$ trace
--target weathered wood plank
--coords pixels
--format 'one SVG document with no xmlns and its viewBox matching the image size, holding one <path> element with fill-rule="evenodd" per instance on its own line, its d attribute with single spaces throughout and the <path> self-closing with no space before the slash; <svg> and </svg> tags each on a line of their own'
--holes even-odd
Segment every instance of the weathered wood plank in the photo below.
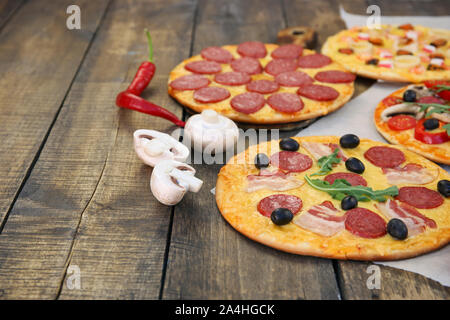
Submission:
<svg viewBox="0 0 450 320">
<path fill-rule="evenodd" d="M 372 263 L 366 262 L 339 261 L 336 265 L 337 267 L 340 286 L 343 299 L 450 299 L 450 288 L 444 287 L 438 283 L 417 274 L 383 266 L 380 266 L 381 279 L 380 279 L 381 289 L 369 289 L 366 283 L 368 279 L 374 272 L 367 269 Z M 401 0 L 399 1 L 368 1 L 368 4 L 376 4 L 380 6 L 383 15 L 435 15 L 446 14 L 450 9 L 448 1 L 444 5 L 444 1 L 417 1 Z M 365 14 L 365 9 L 354 13 Z"/>
<path fill-rule="evenodd" d="M 65 8 L 71 3 L 67 1 L 51 2 L 34 1 L 26 3 L 8 23 L 0 36 L 0 67 L 2 74 L 0 81 L 0 112 L 2 120 L 0 135 L 3 142 L 1 146 L 0 205 L 3 218 L 21 184 L 57 113 L 82 59 L 107 7 L 108 1 L 99 1 L 95 2 L 83 1 L 78 2 L 82 10 L 82 30 L 69 31 L 66 27 L 66 19 Z M 57 259 L 54 254 L 58 251 L 58 239 L 62 237 L 72 238 L 73 231 L 57 213 L 65 210 L 70 200 L 65 195 L 66 189 L 57 189 L 58 183 L 52 182 L 56 189 L 52 194 L 39 186 L 46 183 L 46 177 L 31 182 L 23 193 L 28 200 L 17 203 L 19 208 L 10 212 L 11 223 L 5 226 L 0 237 L 0 284 L 2 298 L 46 298 L 55 296 L 64 271 L 50 268 L 54 265 L 64 265 L 65 258 Z M 72 157 L 64 164 L 69 168 L 71 162 L 84 161 L 72 150 Z M 48 163 L 44 169 L 46 175 L 57 170 Z M 77 181 L 71 181 L 72 191 L 76 194 Z M 60 156 L 61 149 L 53 149 L 55 159 Z M 36 260 L 47 261 L 48 265 L 37 265 Z M 51 208 L 46 216 L 39 208 Z M 28 249 L 28 255 L 22 254 Z M 28 201 L 29 206 L 23 205 Z"/>
<path fill-rule="evenodd" d="M 65 9 L 71 1 L 56 1 L 52 2 L 36 1 L 25 3 L 3 28 L 0 34 L 0 93 L 0 118 L 2 122 L 0 128 L 0 190 L 0 223 L 3 221 L 51 125 L 58 111 L 101 18 L 107 4 L 107 0 L 92 2 L 85 0 L 78 2 L 83 9 L 83 29 L 70 31 L 66 27 L 66 17 Z"/>
<path fill-rule="evenodd" d="M 235 231 L 221 216 L 216 206 L 214 196 L 209 192 L 215 185 L 220 165 L 195 165 L 197 175 L 205 182 L 199 194 L 188 194 L 182 203 L 175 208 L 167 271 L 163 294 L 163 299 L 300 299 L 308 298 L 338 299 L 338 291 L 332 266 L 329 260 L 298 256 L 277 251 L 252 241 Z M 195 33 L 194 54 L 209 45 L 220 45 L 251 40 L 259 40 L 265 42 L 274 42 L 279 29 L 285 27 L 280 1 L 264 1 L 226 1 L 222 2 L 200 1 L 198 20 Z"/>
<path fill-rule="evenodd" d="M 167 73 L 181 58 L 188 55 L 195 3 L 191 1 L 182 2 L 153 1 L 151 6 L 145 1 L 114 1 L 108 10 L 101 27 L 64 104 L 32 173 L 19 196 L 0 238 L 0 285 L 6 298 L 123 298 L 158 298 L 171 208 L 160 205 L 149 193 L 150 170 L 136 158 L 132 145 L 132 132 L 140 127 L 164 130 L 174 129 L 167 121 L 115 107 L 115 95 L 127 86 L 141 62 L 147 58 L 147 44 L 143 31 L 147 26 L 152 32 L 155 49 L 155 59 L 158 69 L 150 90 L 145 95 L 155 102 L 169 107 L 181 116 L 181 110 L 166 94 Z M 81 290 L 69 290 L 64 279 L 67 266 L 79 266 L 81 273 Z"/>
<path fill-rule="evenodd" d="M 110 148 L 102 175 L 95 192 L 83 213 L 79 229 L 68 264 L 80 266 L 82 276 L 82 290 L 69 290 L 64 284 L 59 298 L 64 299 L 80 298 L 111 299 L 158 299 L 160 290 L 167 236 L 172 208 L 160 204 L 151 195 L 149 189 L 149 181 L 151 170 L 140 162 L 135 155 L 132 146 L 132 134 L 135 129 L 148 128 L 169 132 L 175 128 L 168 121 L 133 112 L 112 107 L 114 96 L 130 82 L 138 66 L 147 56 L 147 48 L 143 30 L 146 26 L 151 30 L 155 49 L 155 62 L 157 66 L 157 74 L 144 96 L 156 103 L 166 106 L 181 117 L 183 111 L 167 94 L 167 79 L 170 69 L 189 53 L 192 26 L 194 21 L 195 1 L 167 1 L 153 1 L 150 7 L 146 1 L 130 1 L 126 4 L 116 1 L 108 16 L 92 51 L 92 59 L 87 58 L 86 70 L 89 74 L 86 87 L 98 87 L 92 81 L 95 75 L 100 75 L 109 61 L 114 61 L 117 66 L 110 72 L 109 77 L 102 79 L 101 87 L 108 91 L 110 98 L 99 106 L 98 110 L 109 116 L 116 118 L 116 123 L 109 125 L 116 135 L 115 143 Z M 107 59 L 101 66 L 91 69 L 88 64 L 97 65 L 107 52 L 118 50 L 113 59 Z M 90 106 L 83 101 L 89 100 L 89 95 L 82 95 L 80 105 Z M 119 88 L 116 81 L 112 86 L 109 82 L 117 78 L 124 82 Z M 104 143 L 100 141 L 90 143 L 89 149 Z M 65 141 L 70 144 L 81 144 L 82 140 Z M 92 126 L 102 122 L 98 119 L 92 119 Z M 121 77 L 127 75 L 126 81 Z"/>
<path fill-rule="evenodd" d="M 26 0 L 1 0 L 0 3 L 0 30 L 3 26 L 8 20 L 20 7 L 24 2 Z"/>
</svg>

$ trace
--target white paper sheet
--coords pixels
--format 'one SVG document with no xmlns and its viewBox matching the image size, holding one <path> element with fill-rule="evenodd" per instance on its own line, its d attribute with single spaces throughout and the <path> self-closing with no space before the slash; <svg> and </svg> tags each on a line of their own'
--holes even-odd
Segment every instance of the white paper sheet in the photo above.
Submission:
<svg viewBox="0 0 450 320">
<path fill-rule="evenodd" d="M 380 100 L 396 90 L 404 86 L 404 84 L 383 82 L 379 81 L 363 93 L 349 102 L 342 108 L 335 112 L 320 119 L 299 133 L 298 136 L 321 135 L 342 135 L 348 133 L 353 133 L 361 137 L 368 138 L 373 140 L 386 142 L 382 136 L 376 131 L 373 121 L 373 113 L 376 106 Z M 380 264 L 417 273 L 437 281 L 446 286 L 450 286 L 450 246 L 447 246 L 441 250 L 418 257 L 410 259 L 390 262 L 374 262 Z M 388 17 L 381 16 L 381 24 L 399 24 L 406 23 L 419 24 L 430 27 L 450 29 L 450 16 L 430 17 L 425 16 L 403 17 L 392 16 Z M 365 25 L 367 20 L 367 16 L 354 15 L 346 12 L 341 8 L 340 13 L 348 28 L 360 25 Z M 450 166 L 442 166 L 446 170 L 450 173 Z"/>
</svg>

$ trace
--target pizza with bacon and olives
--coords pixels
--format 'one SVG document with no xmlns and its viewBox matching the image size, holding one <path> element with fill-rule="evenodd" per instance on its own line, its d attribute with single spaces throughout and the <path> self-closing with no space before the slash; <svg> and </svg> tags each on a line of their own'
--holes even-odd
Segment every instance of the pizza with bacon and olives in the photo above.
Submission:
<svg viewBox="0 0 450 320">
<path fill-rule="evenodd" d="M 365 139 L 350 134 L 341 137 L 327 136 L 296 137 L 266 142 L 251 146 L 245 151 L 231 158 L 219 173 L 216 188 L 216 202 L 222 215 L 235 229 L 253 240 L 280 250 L 298 254 L 340 259 L 367 260 L 391 260 L 411 257 L 431 251 L 446 245 L 450 240 L 450 182 L 448 173 L 432 162 L 400 146 L 393 146 Z"/>
<path fill-rule="evenodd" d="M 405 24 L 400 26 L 388 25 L 381 25 L 379 29 L 364 27 L 356 27 L 342 31 L 328 38 L 322 48 L 322 52 L 341 64 L 348 70 L 362 76 L 382 80 L 419 83 L 428 80 L 450 80 L 450 30 L 434 29 L 417 25 Z"/>
<path fill-rule="evenodd" d="M 377 129 L 383 137 L 393 144 L 399 144 L 431 160 L 445 164 L 450 165 L 450 81 L 425 81 L 425 83 L 406 86 L 394 92 L 379 103 L 375 110 L 374 117 L 374 121 Z"/>
<path fill-rule="evenodd" d="M 279 46 L 275 44 L 265 44 L 254 40 L 236 45 L 204 48 L 201 53 L 182 62 L 173 69 L 169 75 L 168 93 L 180 103 L 192 110 L 200 112 L 206 109 L 211 109 L 235 121 L 258 124 L 275 124 L 288 123 L 311 119 L 328 114 L 344 105 L 353 96 L 355 75 L 346 71 L 343 67 L 326 56 L 293 44 Z"/>
</svg>

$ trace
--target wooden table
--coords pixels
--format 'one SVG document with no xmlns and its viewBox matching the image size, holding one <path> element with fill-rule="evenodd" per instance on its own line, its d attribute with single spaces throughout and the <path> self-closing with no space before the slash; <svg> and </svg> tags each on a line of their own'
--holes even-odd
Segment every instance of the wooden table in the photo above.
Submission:
<svg viewBox="0 0 450 320">
<path fill-rule="evenodd" d="M 127 86 L 139 65 L 148 55 L 143 29 L 150 28 L 154 40 L 157 75 L 143 96 L 186 118 L 182 108 L 166 94 L 168 72 L 182 60 L 208 46 L 242 42 L 251 39 L 274 43 L 279 28 L 297 25 L 313 26 L 319 33 L 318 49 L 328 36 L 345 27 L 339 16 L 338 2 L 330 0 L 224 0 L 220 1 L 192 0 L 108 0 L 48 1 L 0 0 L 0 297 L 4 299 L 353 299 L 450 299 L 450 289 L 419 275 L 381 266 L 381 289 L 367 289 L 369 262 L 339 261 L 287 254 L 253 242 L 232 229 L 221 216 L 210 191 L 214 186 L 220 165 L 194 165 L 205 184 L 199 194 L 188 194 L 180 204 L 174 207 L 163 206 L 154 199 L 149 190 L 150 168 L 142 164 L 135 155 L 132 145 L 132 132 L 141 127 L 169 132 L 175 128 L 167 121 L 115 107 L 115 95 Z M 368 4 L 379 4 L 384 15 L 430 15 L 449 14 L 449 1 L 341 1 L 346 11 L 364 15 Z M 66 7 L 75 2 L 81 9 L 81 30 L 68 30 Z M 79 267 L 81 288 L 66 285 Z M 374 81 L 357 79 L 358 94 L 369 87 Z"/>
</svg>

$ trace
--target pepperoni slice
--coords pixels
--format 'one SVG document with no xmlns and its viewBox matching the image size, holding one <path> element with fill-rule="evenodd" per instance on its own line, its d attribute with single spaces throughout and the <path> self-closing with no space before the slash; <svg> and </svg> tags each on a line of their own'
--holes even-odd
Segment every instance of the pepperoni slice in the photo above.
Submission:
<svg viewBox="0 0 450 320">
<path fill-rule="evenodd" d="M 234 86 L 243 85 L 248 83 L 251 81 L 251 77 L 248 74 L 240 72 L 224 72 L 226 73 L 221 73 L 216 75 L 214 79 L 216 82 L 225 85 Z"/>
<path fill-rule="evenodd" d="M 436 191 L 423 187 L 403 187 L 399 189 L 399 193 L 396 199 L 402 202 L 404 202 L 416 208 L 423 209 L 429 209 L 438 207 L 443 204 L 443 197 Z"/>
<path fill-rule="evenodd" d="M 315 54 L 314 54 L 303 56 L 298 59 L 298 66 L 302 68 L 320 68 L 325 66 L 331 63 L 332 61 L 330 58 L 324 55 L 317 53 Z"/>
<path fill-rule="evenodd" d="M 364 154 L 364 157 L 374 165 L 379 167 L 386 168 L 393 168 L 400 165 L 405 161 L 405 157 L 403 152 L 399 150 L 389 147 L 379 146 L 369 148 Z"/>
<path fill-rule="evenodd" d="M 268 73 L 274 76 L 284 72 L 295 71 L 297 68 L 297 61 L 292 59 L 278 59 L 270 61 L 266 66 L 264 70 Z"/>
<path fill-rule="evenodd" d="M 264 94 L 272 93 L 279 90 L 279 86 L 276 82 L 269 80 L 257 80 L 249 83 L 246 87 L 248 91 Z"/>
<path fill-rule="evenodd" d="M 242 56 L 256 58 L 263 58 L 267 55 L 267 51 L 265 46 L 264 43 L 256 41 L 248 41 L 250 42 L 245 42 L 238 45 L 237 52 Z"/>
<path fill-rule="evenodd" d="M 243 72 L 251 75 L 256 74 L 262 73 L 262 67 L 258 59 L 248 57 L 244 57 L 232 61 L 231 63 L 231 67 L 234 71 L 239 72 Z"/>
<path fill-rule="evenodd" d="M 327 175 L 324 179 L 326 181 L 331 184 L 333 184 L 336 179 L 344 179 L 348 182 L 353 186 L 357 186 L 359 185 L 363 186 L 367 186 L 367 181 L 361 176 L 355 173 L 345 172 L 338 172 L 340 173 L 335 173 Z"/>
<path fill-rule="evenodd" d="M 204 87 L 206 88 L 202 88 L 195 91 L 193 96 L 196 101 L 202 103 L 213 103 L 221 101 L 227 99 L 230 95 L 230 93 L 227 89 L 219 87 Z"/>
<path fill-rule="evenodd" d="M 233 59 L 233 57 L 231 53 L 225 49 L 221 47 L 212 46 L 214 47 L 209 47 L 204 49 L 201 51 L 201 55 L 204 59 L 217 62 L 220 63 L 230 63 Z"/>
<path fill-rule="evenodd" d="M 185 65 L 185 69 L 192 72 L 200 74 L 210 74 L 219 73 L 221 70 L 221 66 L 219 63 L 212 61 L 207 61 L 201 60 L 203 61 L 194 61 L 189 63 Z"/>
<path fill-rule="evenodd" d="M 277 93 L 273 94 L 269 97 L 267 101 L 270 106 L 275 110 L 280 112 L 291 113 L 297 112 L 303 109 L 304 105 L 303 102 L 296 94 L 283 92 L 284 93 Z"/>
<path fill-rule="evenodd" d="M 352 73 L 335 70 L 327 70 L 329 71 L 325 71 L 319 72 L 317 73 L 314 78 L 318 81 L 328 83 L 349 83 L 353 82 L 356 78 L 356 76 Z"/>
<path fill-rule="evenodd" d="M 275 59 L 295 59 L 301 56 L 303 52 L 303 47 L 299 45 L 293 44 L 287 44 L 279 47 L 272 52 L 271 56 Z"/>
<path fill-rule="evenodd" d="M 281 169 L 291 172 L 301 172 L 306 170 L 311 167 L 313 162 L 309 156 L 298 152 L 290 151 L 281 151 L 272 155 L 270 159 L 271 163 Z"/>
<path fill-rule="evenodd" d="M 357 236 L 365 238 L 378 238 L 384 236 L 386 233 L 386 224 L 385 220 L 375 213 L 367 209 L 363 208 L 355 208 L 348 211 L 345 222 L 345 227 L 348 231 Z"/>
<path fill-rule="evenodd" d="M 445 102 L 441 99 L 433 96 L 424 96 L 426 97 L 422 97 L 417 100 L 418 103 L 431 103 L 442 104 Z"/>
<path fill-rule="evenodd" d="M 290 210 L 294 215 L 298 213 L 302 207 L 302 200 L 296 196 L 284 194 L 275 194 L 262 199 L 257 205 L 257 209 L 263 216 L 270 217 L 273 211 L 278 208 L 285 208 Z"/>
<path fill-rule="evenodd" d="M 246 114 L 250 114 L 255 112 L 259 110 L 264 106 L 265 102 L 264 96 L 262 94 L 251 92 L 247 92 L 238 95 L 233 98 L 230 103 L 232 108 L 239 112 Z"/>
<path fill-rule="evenodd" d="M 279 74 L 275 77 L 275 81 L 279 84 L 283 86 L 292 87 L 302 86 L 312 84 L 314 81 L 309 75 L 303 72 L 299 71 L 292 71 L 288 72 L 284 72 Z"/>
<path fill-rule="evenodd" d="M 203 76 L 197 75 L 191 74 L 193 75 L 186 75 L 176 79 L 170 83 L 170 85 L 173 89 L 180 90 L 194 90 L 208 86 L 210 82 L 210 80 Z"/>
<path fill-rule="evenodd" d="M 309 85 L 303 86 L 298 89 L 297 93 L 307 98 L 318 101 L 329 101 L 334 100 L 339 96 L 339 92 L 335 90 L 336 89 L 327 86 L 311 84 L 312 85 Z"/>
</svg>

